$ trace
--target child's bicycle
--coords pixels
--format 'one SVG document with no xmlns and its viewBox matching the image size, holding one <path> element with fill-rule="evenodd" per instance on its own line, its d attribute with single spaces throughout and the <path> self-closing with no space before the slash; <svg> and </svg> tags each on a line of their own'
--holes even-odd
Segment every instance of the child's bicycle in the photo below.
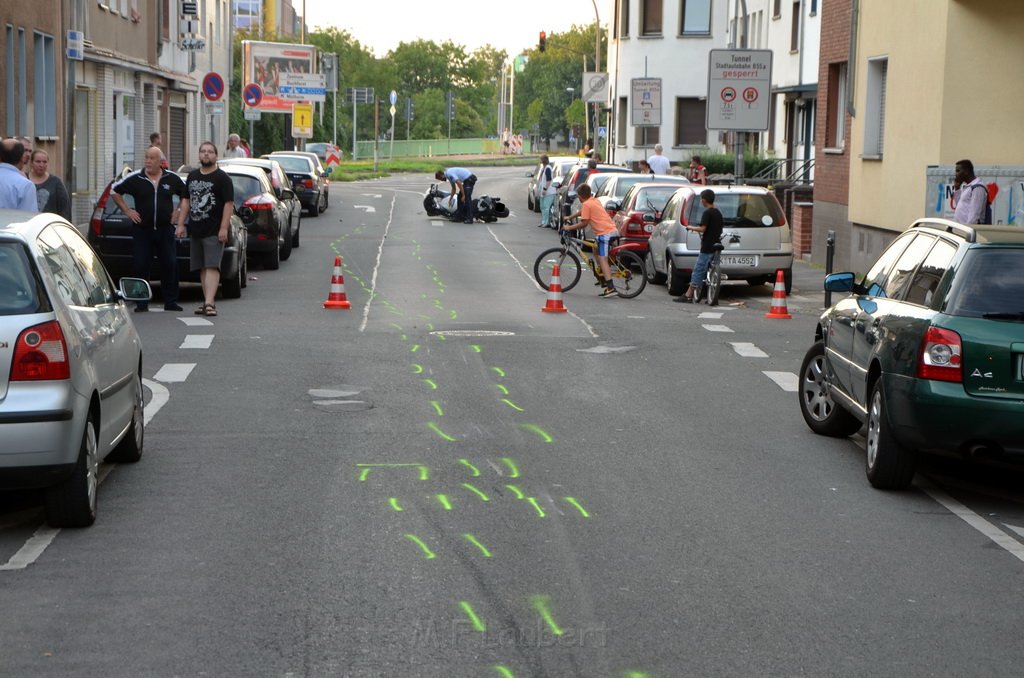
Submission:
<svg viewBox="0 0 1024 678">
<path fill-rule="evenodd" d="M 560 231 L 562 246 L 546 250 L 539 255 L 534 266 L 534 276 L 538 283 L 544 290 L 548 290 L 554 264 L 558 265 L 561 288 L 563 292 L 571 290 L 580 280 L 584 264 L 590 268 L 599 286 L 605 284 L 601 272 L 594 255 L 596 248 L 596 241 L 583 239 L 569 235 L 564 231 Z M 633 252 L 616 246 L 614 239 L 608 253 L 613 287 L 621 298 L 634 298 L 643 291 L 647 283 L 646 269 L 643 260 Z"/>
<path fill-rule="evenodd" d="M 723 240 L 728 237 L 730 243 L 735 244 L 740 242 L 740 234 L 733 232 L 726 232 L 714 246 L 715 252 L 706 272 L 703 280 L 696 288 L 694 292 L 694 304 L 703 301 L 712 306 L 718 305 L 722 279 L 720 263 L 721 253 L 724 249 Z"/>
</svg>

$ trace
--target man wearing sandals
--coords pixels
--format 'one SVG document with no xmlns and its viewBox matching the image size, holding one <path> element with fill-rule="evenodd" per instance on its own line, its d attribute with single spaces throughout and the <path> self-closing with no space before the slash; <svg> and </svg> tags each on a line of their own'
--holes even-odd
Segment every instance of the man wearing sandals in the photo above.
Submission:
<svg viewBox="0 0 1024 678">
<path fill-rule="evenodd" d="M 190 264 L 193 271 L 199 270 L 204 299 L 204 303 L 194 312 L 199 315 L 216 316 L 217 312 L 214 301 L 219 286 L 221 261 L 225 244 L 228 239 L 230 218 L 234 211 L 234 193 L 233 184 L 229 176 L 217 166 L 218 149 L 212 142 L 202 142 L 199 150 L 200 168 L 192 171 L 186 179 L 187 196 L 181 202 L 175 235 L 183 238 L 186 232 L 185 221 L 188 215 L 188 233 L 191 239 Z"/>
</svg>

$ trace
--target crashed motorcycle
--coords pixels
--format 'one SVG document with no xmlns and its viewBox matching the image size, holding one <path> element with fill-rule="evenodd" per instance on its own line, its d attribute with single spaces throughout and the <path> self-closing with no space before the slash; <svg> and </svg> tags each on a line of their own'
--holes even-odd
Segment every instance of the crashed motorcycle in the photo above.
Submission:
<svg viewBox="0 0 1024 678">
<path fill-rule="evenodd" d="M 448 219 L 453 219 L 458 208 L 457 201 L 447 192 L 442 189 L 436 184 L 431 184 L 424 196 L 423 204 L 428 216 L 441 216 Z M 473 199 L 475 219 L 487 223 L 492 223 L 509 216 L 509 209 L 499 198 L 485 195 Z"/>
</svg>

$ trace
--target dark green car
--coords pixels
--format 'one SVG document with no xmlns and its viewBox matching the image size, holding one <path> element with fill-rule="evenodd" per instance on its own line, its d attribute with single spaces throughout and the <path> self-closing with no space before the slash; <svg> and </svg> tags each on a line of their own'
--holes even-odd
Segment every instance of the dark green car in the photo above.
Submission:
<svg viewBox="0 0 1024 678">
<path fill-rule="evenodd" d="M 815 340 L 800 366 L 799 408 L 809 427 L 820 435 L 848 437 L 866 425 L 866 471 L 869 482 L 876 488 L 903 489 L 911 483 L 919 453 L 1024 458 L 1024 228 L 1005 226 L 963 226 L 944 219 L 921 219 L 895 239 L 858 284 L 853 273 L 837 273 L 825 277 L 825 290 L 851 293 L 822 314 L 815 330 Z"/>
</svg>

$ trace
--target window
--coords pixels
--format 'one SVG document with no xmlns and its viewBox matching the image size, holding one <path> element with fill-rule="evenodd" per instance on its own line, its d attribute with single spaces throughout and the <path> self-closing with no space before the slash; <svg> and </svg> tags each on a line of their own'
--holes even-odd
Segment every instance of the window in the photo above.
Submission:
<svg viewBox="0 0 1024 678">
<path fill-rule="evenodd" d="M 772 17 L 776 19 L 781 18 L 781 4 L 782 0 L 773 0 L 773 12 Z"/>
<path fill-rule="evenodd" d="M 939 284 L 957 251 L 956 246 L 949 242 L 941 239 L 936 243 L 902 293 L 905 301 L 919 305 L 930 306 Z"/>
<path fill-rule="evenodd" d="M 56 91 L 57 83 L 55 65 L 55 46 L 53 37 L 39 33 L 34 33 L 34 94 L 35 132 L 36 136 L 57 136 L 57 104 Z"/>
<path fill-rule="evenodd" d="M 681 9 L 680 13 L 681 19 L 680 34 L 709 34 L 711 18 L 711 0 L 681 0 Z M 745 28 L 743 34 L 746 39 Z"/>
<path fill-rule="evenodd" d="M 49 226 L 42 231 L 37 239 L 37 244 L 55 281 L 59 292 L 67 304 L 74 306 L 85 307 L 90 305 L 89 301 L 91 290 L 73 256 L 53 227 Z"/>
<path fill-rule="evenodd" d="M 642 10 L 641 19 L 641 35 L 645 36 L 662 35 L 662 0 L 641 0 L 641 6 Z"/>
<path fill-rule="evenodd" d="M 115 303 L 117 298 L 111 281 L 106 271 L 95 252 L 77 231 L 62 224 L 57 223 L 49 227 L 57 232 L 78 263 L 83 279 L 88 287 L 89 293 L 89 306 L 98 306 L 106 304 Z"/>
<path fill-rule="evenodd" d="M 818 0 L 810 0 L 810 6 L 809 15 L 814 17 L 817 13 Z"/>
<path fill-rule="evenodd" d="M 89 132 L 92 128 L 90 123 L 89 106 L 89 91 L 79 89 L 74 92 L 75 106 L 74 110 L 75 122 L 72 139 L 73 159 L 73 186 L 69 186 L 69 190 L 87 190 L 90 185 L 90 178 L 89 169 L 91 162 L 89 139 Z"/>
<path fill-rule="evenodd" d="M 696 98 L 676 97 L 676 131 L 674 143 L 676 146 L 689 145 L 706 145 L 707 138 L 706 123 L 706 101 Z"/>
<path fill-rule="evenodd" d="M 616 4 L 618 16 L 618 33 L 619 37 L 629 37 L 630 6 L 631 0 L 617 0 Z"/>
<path fill-rule="evenodd" d="M 865 108 L 865 126 L 863 156 L 869 159 L 879 159 L 883 156 L 884 141 L 887 70 L 888 58 L 883 58 L 869 60 L 867 71 L 867 86 Z"/>
<path fill-rule="evenodd" d="M 800 36 L 801 14 L 800 10 L 801 6 L 801 2 L 798 0 L 793 3 L 793 10 L 791 28 L 791 39 L 790 52 L 798 52 L 800 48 Z"/>
<path fill-rule="evenodd" d="M 1016 314 L 1020 312 L 1020 301 L 1024 296 L 1024 278 L 1019 273 L 1024 265 L 1024 250 L 1017 248 L 979 248 L 969 250 L 955 273 L 955 278 L 943 310 L 954 316 L 980 317 L 989 313 L 1003 313 Z"/>
<path fill-rule="evenodd" d="M 18 43 L 17 47 L 18 61 L 17 73 L 18 73 L 17 89 L 18 103 L 18 127 L 22 136 L 29 136 L 28 122 L 27 117 L 27 85 L 26 40 L 24 28 L 18 28 Z"/>
<path fill-rule="evenodd" d="M 171 9 L 170 0 L 160 0 L 162 7 L 161 13 L 162 17 L 161 34 L 161 39 L 165 41 L 170 41 Z"/>
<path fill-rule="evenodd" d="M 635 127 L 635 134 L 634 147 L 651 147 L 660 142 L 660 127 Z"/>
<path fill-rule="evenodd" d="M 840 149 L 844 148 L 845 140 L 845 122 L 847 82 L 847 62 L 829 64 L 828 71 L 827 92 L 826 133 L 825 148 Z"/>
<path fill-rule="evenodd" d="M 5 34 L 6 55 L 5 83 L 15 83 L 15 50 L 14 27 L 7 24 Z M 6 98 L 6 121 L 5 134 L 10 135 L 16 134 L 16 97 L 11 95 L 9 89 Z"/>
<path fill-rule="evenodd" d="M 629 111 L 628 104 L 628 97 L 620 97 L 618 106 L 617 123 L 616 138 L 618 145 L 625 145 L 627 137 L 627 128 Z"/>
<path fill-rule="evenodd" d="M 882 296 L 889 298 L 898 298 L 911 277 L 914 273 L 931 248 L 935 240 L 932 236 L 921 234 L 907 247 L 886 279 Z"/>
<path fill-rule="evenodd" d="M 888 247 L 874 264 L 864 278 L 862 284 L 867 290 L 868 296 L 878 296 L 893 263 L 901 254 L 915 234 L 909 233 L 899 238 Z"/>
</svg>

